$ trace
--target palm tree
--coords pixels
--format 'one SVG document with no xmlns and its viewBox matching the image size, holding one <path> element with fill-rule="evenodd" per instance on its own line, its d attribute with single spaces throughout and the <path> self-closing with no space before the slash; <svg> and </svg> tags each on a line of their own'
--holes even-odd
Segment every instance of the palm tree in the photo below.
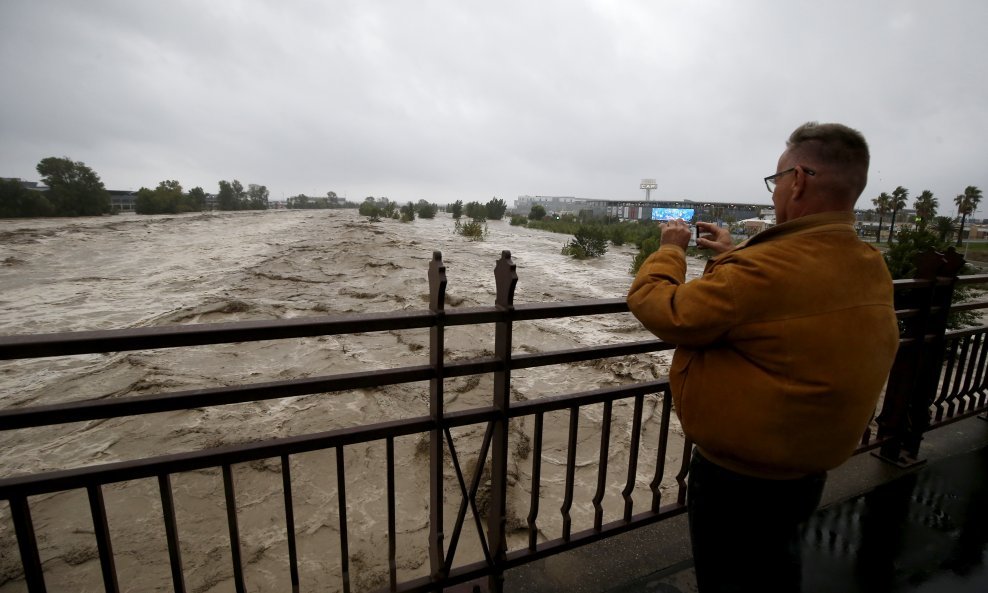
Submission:
<svg viewBox="0 0 988 593">
<path fill-rule="evenodd" d="M 982 197 L 982 192 L 977 186 L 967 186 L 963 194 L 956 196 L 955 201 L 959 212 L 962 216 L 956 245 L 960 246 L 962 242 L 965 221 L 967 216 L 976 210 Z"/>
<path fill-rule="evenodd" d="M 930 222 L 935 217 L 938 206 L 938 201 L 930 190 L 924 190 L 914 202 L 914 207 L 916 210 L 920 230 L 925 230 Z"/>
<path fill-rule="evenodd" d="M 875 207 L 875 210 L 879 217 L 879 225 L 876 239 L 876 243 L 880 242 L 881 237 L 882 225 L 884 217 L 890 210 L 891 196 L 883 191 L 878 197 L 873 199 L 872 202 Z"/>
<path fill-rule="evenodd" d="M 898 211 L 906 206 L 908 194 L 908 190 L 901 186 L 898 186 L 892 193 L 890 204 L 892 211 L 890 227 L 890 234 L 888 240 L 888 244 L 891 245 L 893 239 L 895 227 L 895 222 Z"/>
<path fill-rule="evenodd" d="M 955 232 L 956 228 L 954 220 L 947 216 L 939 216 L 934 219 L 934 228 L 935 228 L 941 243 L 947 242 L 949 237 Z"/>
</svg>

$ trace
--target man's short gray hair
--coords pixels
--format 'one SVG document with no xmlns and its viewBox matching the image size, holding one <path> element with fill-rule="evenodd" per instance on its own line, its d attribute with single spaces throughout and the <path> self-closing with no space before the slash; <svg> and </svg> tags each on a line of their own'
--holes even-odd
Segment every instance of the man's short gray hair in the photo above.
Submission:
<svg viewBox="0 0 988 593">
<path fill-rule="evenodd" d="M 843 178 L 843 183 L 837 182 L 856 200 L 867 184 L 867 174 L 870 161 L 869 149 L 865 138 L 859 131 L 839 123 L 827 123 L 807 122 L 792 132 L 786 144 L 788 152 L 800 159 L 806 159 L 817 165 L 826 167 Z"/>
</svg>

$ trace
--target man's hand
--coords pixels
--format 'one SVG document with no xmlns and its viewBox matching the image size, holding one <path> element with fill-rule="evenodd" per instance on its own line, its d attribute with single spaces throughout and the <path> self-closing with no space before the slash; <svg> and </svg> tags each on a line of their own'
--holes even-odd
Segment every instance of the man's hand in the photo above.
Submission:
<svg viewBox="0 0 988 593">
<path fill-rule="evenodd" d="M 707 234 L 704 236 L 699 236 L 696 242 L 698 247 L 711 250 L 719 254 L 725 253 L 735 247 L 732 238 L 728 229 L 720 227 L 713 223 L 705 222 L 697 222 L 696 224 L 700 231 Z"/>
<path fill-rule="evenodd" d="M 688 245 L 692 235 L 692 231 L 689 227 L 681 218 L 677 220 L 671 220 L 659 225 L 661 230 L 661 237 L 660 244 L 665 245 L 669 244 L 678 246 L 685 250 Z"/>
</svg>

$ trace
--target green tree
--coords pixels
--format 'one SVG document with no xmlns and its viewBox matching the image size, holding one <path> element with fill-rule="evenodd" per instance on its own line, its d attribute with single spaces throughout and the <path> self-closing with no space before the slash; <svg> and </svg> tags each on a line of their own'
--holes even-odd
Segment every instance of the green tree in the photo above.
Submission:
<svg viewBox="0 0 988 593">
<path fill-rule="evenodd" d="M 486 207 L 478 202 L 472 201 L 465 205 L 465 215 L 475 221 L 485 221 L 487 216 L 487 211 Z"/>
<path fill-rule="evenodd" d="M 140 214 L 156 214 L 161 212 L 157 203 L 154 191 L 146 187 L 142 187 L 136 192 L 135 207 L 135 213 Z"/>
<path fill-rule="evenodd" d="M 68 158 L 47 157 L 39 162 L 37 169 L 45 185 L 49 187 L 46 198 L 53 205 L 56 215 L 65 216 L 95 216 L 111 212 L 109 195 L 98 175 L 82 162 L 75 162 Z"/>
<path fill-rule="evenodd" d="M 891 211 L 891 197 L 887 192 L 882 192 L 878 197 L 873 199 L 872 202 L 875 207 L 875 211 L 878 215 L 879 219 L 879 224 L 876 239 L 876 243 L 881 242 L 881 234 L 884 217 L 886 215 Z"/>
<path fill-rule="evenodd" d="M 436 205 L 420 199 L 416 205 L 415 210 L 420 218 L 427 219 L 434 219 L 439 207 Z"/>
<path fill-rule="evenodd" d="M 217 209 L 223 211 L 238 210 L 237 198 L 232 184 L 224 180 L 218 181 L 219 189 L 217 196 Z"/>
<path fill-rule="evenodd" d="M 246 194 L 247 198 L 246 204 L 248 209 L 255 210 L 265 210 L 268 208 L 269 196 L 269 192 L 265 185 L 249 184 Z"/>
<path fill-rule="evenodd" d="M 202 187 L 197 186 L 188 191 L 187 197 L 190 205 L 193 211 L 201 211 L 205 209 L 206 201 L 206 194 Z"/>
<path fill-rule="evenodd" d="M 330 209 L 331 208 L 337 208 L 341 206 L 341 204 L 338 196 L 335 191 L 330 191 L 326 193 Z"/>
<path fill-rule="evenodd" d="M 486 215 L 487 218 L 493 220 L 499 220 L 503 219 L 507 206 L 504 200 L 494 197 L 485 205 Z"/>
<path fill-rule="evenodd" d="M 529 213 L 528 218 L 532 220 L 540 221 L 544 219 L 547 213 L 544 207 L 540 204 L 533 204 Z"/>
<path fill-rule="evenodd" d="M 234 196 L 234 210 L 241 210 L 246 208 L 247 202 L 247 195 L 242 184 L 238 180 L 234 179 L 231 184 Z"/>
<path fill-rule="evenodd" d="M 462 216 L 463 210 L 463 204 L 462 200 L 457 200 L 449 206 L 449 211 L 453 219 L 458 219 Z"/>
<path fill-rule="evenodd" d="M 958 195 L 954 200 L 959 212 L 962 216 L 956 245 L 961 246 L 967 216 L 973 213 L 977 208 L 982 198 L 982 191 L 976 186 L 967 186 L 963 194 Z"/>
<path fill-rule="evenodd" d="M 54 208 L 42 192 L 28 189 L 23 186 L 19 179 L 0 179 L 0 218 L 31 217 L 53 216 Z"/>
<path fill-rule="evenodd" d="M 888 243 L 890 245 L 892 244 L 895 228 L 896 217 L 899 211 L 907 205 L 908 190 L 901 186 L 897 186 L 895 190 L 893 190 L 890 203 L 892 210 L 890 226 L 890 233 Z"/>
<path fill-rule="evenodd" d="M 175 180 L 167 180 L 159 183 L 154 191 L 143 187 L 138 191 L 135 206 L 135 212 L 139 214 L 172 214 L 202 210 L 192 192 L 185 194 L 180 183 Z M 204 203 L 204 193 L 200 188 L 196 188 L 201 195 Z"/>
<path fill-rule="evenodd" d="M 945 243 L 949 241 L 956 229 L 954 221 L 949 216 L 939 216 L 934 219 L 934 227 L 940 242 Z"/>
<path fill-rule="evenodd" d="M 918 227 L 924 231 L 934 218 L 939 204 L 933 193 L 929 190 L 924 190 L 914 202 L 914 207 L 916 210 L 918 221 Z"/>
</svg>

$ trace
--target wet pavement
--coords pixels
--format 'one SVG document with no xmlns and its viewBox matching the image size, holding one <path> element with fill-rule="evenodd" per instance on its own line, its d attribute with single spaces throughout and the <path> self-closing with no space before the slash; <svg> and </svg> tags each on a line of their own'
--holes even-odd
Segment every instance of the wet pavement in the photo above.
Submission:
<svg viewBox="0 0 988 593">
<path fill-rule="evenodd" d="M 937 460 L 860 495 L 819 510 L 804 529 L 804 574 L 803 593 L 973 593 L 988 592 L 988 446 L 977 450 Z M 610 589 L 606 593 L 688 593 L 697 591 L 690 561 Z"/>
<path fill-rule="evenodd" d="M 806 527 L 804 545 L 804 592 L 838 591 L 847 593 L 866 592 L 986 592 L 988 586 L 988 447 L 929 463 L 919 470 L 877 487 L 868 493 L 818 511 Z"/>
</svg>

